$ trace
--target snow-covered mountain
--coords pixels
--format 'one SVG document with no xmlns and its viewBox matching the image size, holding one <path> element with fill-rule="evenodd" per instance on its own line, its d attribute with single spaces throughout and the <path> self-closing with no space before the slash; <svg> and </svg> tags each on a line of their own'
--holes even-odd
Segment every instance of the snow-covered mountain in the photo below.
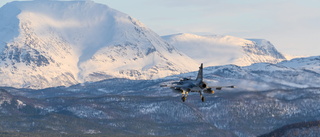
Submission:
<svg viewBox="0 0 320 137">
<path fill-rule="evenodd" d="M 105 5 L 95 3 L 91 1 L 19 1 L 9 3 L 0 8 L 0 80 L 1 86 L 32 88 L 41 88 L 59 86 L 67 86 L 81 82 L 90 81 L 96 81 L 108 78 L 119 77 L 133 79 L 147 79 L 158 78 L 189 71 L 197 69 L 198 64 L 194 60 L 179 52 L 151 30 L 137 20 L 125 14 L 110 8 Z"/>
<path fill-rule="evenodd" d="M 150 135 L 161 136 L 175 135 L 180 136 L 228 136 L 251 137 L 269 133 L 276 129 L 289 124 L 310 121 L 320 121 L 320 85 L 320 73 L 316 72 L 319 65 L 320 56 L 284 61 L 276 64 L 266 63 L 256 63 L 249 66 L 240 66 L 232 65 L 204 67 L 204 78 L 208 85 L 216 86 L 221 85 L 236 85 L 235 89 L 224 89 L 213 94 L 204 94 L 206 102 L 200 101 L 198 93 L 190 93 L 187 102 L 181 102 L 181 94 L 174 92 L 169 88 L 160 88 L 160 85 L 170 83 L 182 77 L 196 78 L 197 71 L 151 80 L 108 79 L 96 82 L 87 82 L 67 87 L 56 87 L 38 90 L 7 88 L 0 89 L 0 116 L 7 118 L 0 119 L 1 134 L 14 136 L 20 132 L 32 136 L 47 134 L 54 136 L 65 134 L 71 136 L 81 134 L 88 134 L 122 136 L 146 136 Z M 290 131 L 296 135 L 300 133 L 317 136 L 318 126 L 307 126 L 299 131 Z M 18 130 L 19 132 L 11 132 Z"/>
<path fill-rule="evenodd" d="M 310 70 L 316 72 L 320 74 L 320 56 L 314 56 L 310 57 L 296 58 L 288 61 L 284 61 L 278 64 L 288 67 L 290 67 L 298 69 Z"/>
<path fill-rule="evenodd" d="M 286 59 L 281 53 L 276 50 L 276 49 L 269 41 L 261 39 L 246 39 L 230 36 L 215 35 L 209 36 L 203 36 L 185 33 L 177 34 L 165 36 L 161 37 L 174 46 L 179 50 L 183 52 L 187 55 L 194 59 L 199 63 L 204 63 L 210 66 L 233 64 L 243 66 L 249 65 L 253 63 L 267 62 L 270 63 L 277 63 Z"/>
<path fill-rule="evenodd" d="M 39 1 L 11 2 L 0 9 L 0 88 L 0 136 L 76 136 L 93 134 L 97 136 L 229 136 L 251 137 L 266 134 L 281 127 L 289 127 L 291 131 L 285 135 L 296 135 L 315 136 L 319 135 L 319 122 L 311 125 L 303 124 L 296 130 L 289 124 L 320 120 L 320 67 L 320 56 L 295 59 L 279 62 L 285 58 L 267 40 L 249 40 L 228 36 L 198 36 L 190 34 L 181 34 L 181 39 L 175 41 L 181 45 L 173 44 L 183 51 L 182 54 L 141 23 L 127 15 L 112 9 L 104 5 L 96 4 L 90 1 Z M 181 102 L 181 94 L 173 93 L 170 88 L 160 88 L 160 85 L 170 83 L 184 77 L 196 78 L 198 62 L 204 62 L 204 79 L 211 86 L 236 85 L 235 89 L 224 89 L 213 94 L 205 94 L 206 102 L 201 102 L 198 93 L 190 93 L 187 102 Z M 171 43 L 175 40 L 176 36 L 163 37 Z M 52 87 L 44 89 L 20 89 L 20 87 L 39 88 Z M 227 63 L 233 63 L 239 65 L 221 65 Z M 246 67 L 240 65 L 255 63 Z M 197 52 L 201 55 L 196 57 Z"/>
<path fill-rule="evenodd" d="M 208 85 L 214 86 L 219 85 L 234 85 L 238 88 L 232 89 L 232 91 L 261 91 L 279 89 L 309 88 L 310 87 L 319 87 L 320 79 L 319 64 L 320 56 L 313 56 L 315 57 L 299 58 L 294 59 L 288 61 L 286 60 L 276 64 L 268 63 L 255 63 L 249 66 L 226 65 L 218 66 L 209 66 L 208 68 L 206 64 L 203 73 Z M 170 82 L 169 83 L 180 78 L 185 77 L 194 77 L 198 74 L 195 70 L 194 72 L 186 73 L 178 75 L 166 77 Z"/>
<path fill-rule="evenodd" d="M 298 88 L 276 89 L 257 92 L 243 91 L 236 92 L 237 89 L 216 91 L 213 95 L 205 93 L 206 101 L 202 102 L 199 98 L 199 94 L 195 93 L 190 93 L 187 102 L 181 102 L 181 95 L 174 92 L 169 88 L 160 88 L 159 85 L 164 82 L 168 82 L 179 79 L 173 78 L 169 79 L 145 80 L 111 79 L 95 82 L 90 82 L 76 85 L 69 87 L 58 87 L 38 90 L 6 88 L 6 91 L 0 90 L 0 116 L 5 117 L 0 119 L 0 123 L 1 132 L 10 132 L 5 134 L 9 136 L 20 132 L 31 134 L 28 136 L 35 136 L 35 134 L 49 134 L 52 136 L 58 136 L 62 134 L 70 136 L 76 136 L 80 134 L 96 134 L 96 136 L 103 136 L 107 135 L 116 136 L 169 136 L 173 135 L 180 136 L 227 136 L 252 137 L 268 133 L 282 126 L 294 123 L 320 120 L 320 104 L 320 87 Z M 232 72 L 232 70 L 240 70 L 235 66 L 223 66 L 215 69 L 211 67 L 207 68 L 204 72 L 212 71 L 206 74 L 206 80 L 218 80 L 217 76 L 226 75 L 230 79 L 235 77 L 242 78 L 238 75 L 232 75 L 239 71 Z M 303 78 L 311 77 L 302 73 L 297 80 L 301 82 Z M 267 73 L 254 73 L 255 76 L 261 74 L 261 79 L 265 78 Z M 304 127 L 303 133 L 313 133 L 308 131 L 308 127 Z M 287 77 L 298 78 L 295 76 L 289 76 L 296 73 L 289 73 Z M 314 131 L 320 130 L 318 126 L 315 126 Z M 264 81 L 260 81 L 259 86 L 263 86 Z M 273 73 L 269 75 L 272 77 L 277 73 Z M 282 76 L 287 75 L 284 70 Z M 246 86 L 251 86 L 249 81 Z M 242 79 L 249 79 L 249 76 Z M 294 132 L 297 136 L 297 131 Z"/>
<path fill-rule="evenodd" d="M 297 73 L 319 73 L 319 57 L 314 57 L 287 61 L 277 64 L 271 64 L 285 60 L 284 56 L 276 50 L 274 46 L 268 41 L 260 39 L 245 39 L 229 36 L 201 36 L 185 33 L 160 37 L 137 20 L 125 14 L 101 4 L 97 4 L 91 1 L 21 1 L 8 3 L 0 9 L 0 86 L 5 86 L 21 88 L 41 88 L 72 85 L 85 82 L 92 82 L 110 78 L 123 78 L 139 80 L 161 78 L 197 70 L 199 64 L 203 63 L 207 66 L 211 66 L 231 64 L 235 65 L 213 67 L 215 72 L 207 71 L 215 75 L 219 71 L 228 70 L 234 74 L 223 75 L 234 79 L 219 78 L 220 82 L 235 82 L 239 80 L 245 85 L 249 81 L 252 86 L 260 82 L 255 72 L 267 71 L 262 83 L 275 80 L 267 74 L 279 74 L 272 72 Z M 308 87 L 314 85 L 314 81 L 309 84 L 298 84 L 291 79 L 289 83 L 281 83 L 282 87 L 295 85 L 295 87 Z M 266 87 L 271 86 L 280 82 L 269 82 Z M 238 67 L 249 65 L 253 63 L 262 63 L 247 67 Z M 246 80 L 240 80 L 244 76 L 251 76 Z M 279 77 L 278 81 L 286 82 Z M 255 70 L 259 68 L 265 70 Z"/>
</svg>

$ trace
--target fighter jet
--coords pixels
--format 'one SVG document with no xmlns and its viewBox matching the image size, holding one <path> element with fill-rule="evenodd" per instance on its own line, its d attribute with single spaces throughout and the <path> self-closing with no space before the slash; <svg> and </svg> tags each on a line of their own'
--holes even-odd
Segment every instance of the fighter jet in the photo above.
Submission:
<svg viewBox="0 0 320 137">
<path fill-rule="evenodd" d="M 201 63 L 201 65 L 199 68 L 198 74 L 196 79 L 195 80 L 188 78 L 183 78 L 178 82 L 174 82 L 170 84 L 172 85 L 159 85 L 162 87 L 170 87 L 172 90 L 177 92 L 182 93 L 182 98 L 181 98 L 184 103 L 186 101 L 189 92 L 198 92 L 203 103 L 205 100 L 203 93 L 208 93 L 213 94 L 214 92 L 214 90 L 212 89 L 220 90 L 223 88 L 234 88 L 234 86 L 222 86 L 208 87 L 208 86 L 203 80 L 203 63 Z"/>
</svg>

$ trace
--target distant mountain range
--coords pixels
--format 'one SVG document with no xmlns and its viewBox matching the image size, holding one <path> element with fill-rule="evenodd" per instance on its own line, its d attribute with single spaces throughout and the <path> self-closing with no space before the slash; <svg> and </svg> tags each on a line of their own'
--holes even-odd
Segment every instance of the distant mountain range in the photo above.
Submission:
<svg viewBox="0 0 320 137">
<path fill-rule="evenodd" d="M 137 20 L 125 14 L 110 8 L 105 5 L 95 3 L 91 1 L 19 1 L 6 4 L 0 10 L 0 48 L 1 52 L 0 57 L 0 68 L 1 86 L 7 86 L 29 88 L 42 88 L 58 86 L 68 86 L 82 82 L 91 81 L 96 81 L 109 78 L 119 77 L 133 79 L 151 79 L 163 77 L 170 75 L 188 72 L 197 68 L 195 61 L 177 50 L 172 46 L 167 43 L 160 37 Z"/>
<path fill-rule="evenodd" d="M 228 78 L 238 79 L 242 81 L 249 80 L 254 86 L 261 75 L 254 74 L 260 70 L 250 70 L 252 69 L 263 68 L 270 73 L 284 67 L 289 67 L 278 72 L 284 75 L 292 72 L 297 75 L 316 77 L 309 74 L 314 72 L 319 73 L 319 65 L 316 57 L 298 59 L 282 62 L 285 58 L 269 41 L 260 39 L 244 39 L 231 36 L 200 36 L 192 34 L 178 34 L 161 37 L 137 20 L 125 14 L 101 4 L 97 4 L 91 1 L 15 1 L 7 4 L 0 8 L 0 86 L 38 89 L 61 86 L 69 86 L 80 83 L 97 81 L 114 78 L 125 78 L 135 80 L 149 80 L 196 71 L 201 62 L 208 66 L 217 66 L 210 68 L 215 76 L 220 71 L 228 70 L 240 76 L 245 75 L 247 79 L 241 80 L 241 77 L 235 77 L 231 74 L 215 78 L 224 84 L 236 82 Z M 274 82 L 272 77 L 267 78 L 266 73 L 261 81 L 266 82 L 266 80 L 273 81 L 268 84 L 276 83 L 285 86 L 295 83 L 297 87 L 313 86 L 315 82 L 307 83 L 298 83 L 289 78 L 290 82 L 286 84 L 278 81 Z M 246 67 L 240 67 L 262 62 L 266 64 L 256 64 Z M 271 75 L 281 76 L 275 73 Z"/>
<path fill-rule="evenodd" d="M 70 136 L 80 136 L 89 135 L 104 136 L 106 135 L 117 136 L 227 136 L 252 137 L 269 133 L 272 135 L 280 134 L 278 128 L 282 131 L 286 131 L 285 135 L 317 135 L 319 128 L 318 126 L 299 126 L 303 128 L 288 126 L 284 128 L 279 128 L 286 125 L 294 123 L 320 120 L 320 105 L 319 107 L 320 88 L 298 88 L 286 90 L 282 89 L 278 89 L 259 92 L 252 92 L 248 91 L 238 92 L 231 90 L 216 91 L 216 93 L 212 95 L 205 94 L 206 98 L 205 102 L 200 101 L 198 95 L 190 94 L 186 102 L 181 101 L 181 95 L 173 92 L 169 89 L 159 88 L 159 84 L 171 81 L 169 80 L 142 80 L 111 79 L 98 82 L 80 84 L 69 87 L 58 87 L 39 90 L 5 88 L 5 90 L 0 90 L 0 135 L 11 136 L 18 134 L 23 134 L 19 136 L 34 136 L 40 134 L 39 136 L 59 136 L 63 135 Z"/>
<path fill-rule="evenodd" d="M 88 0 L 82 1 L 44 1 L 36 0 L 11 2 L 0 8 L 0 136 L 143 136 L 238 136 L 242 137 L 288 135 L 314 136 L 319 135 L 320 104 L 320 56 L 307 57 L 288 60 L 267 40 L 259 39 L 246 39 L 229 36 L 221 36 L 217 35 L 205 36 L 184 33 L 160 37 L 155 33 L 137 20 L 125 14 L 108 7 Z M 218 86 L 233 85 L 237 88 L 219 90 L 212 94 L 204 94 L 206 101 L 201 103 L 198 95 L 190 94 L 186 102 L 181 102 L 181 95 L 159 85 L 175 82 L 182 78 L 195 78 L 200 63 L 204 63 L 204 79 L 209 86 Z"/>
<path fill-rule="evenodd" d="M 269 41 L 261 39 L 246 39 L 230 36 L 215 35 L 209 36 L 202 36 L 186 33 L 182 33 L 184 34 L 179 34 L 164 36 L 163 37 L 167 42 L 197 61 L 199 64 L 204 63 L 209 66 L 224 65 L 229 64 L 233 64 L 241 66 L 245 66 L 250 65 L 254 63 L 268 62 L 269 63 L 277 63 L 286 59 L 281 53 L 277 51 L 275 47 Z"/>
<path fill-rule="evenodd" d="M 280 134 L 278 129 L 276 133 L 271 131 L 286 125 L 299 122 L 320 120 L 319 114 L 320 81 L 319 64 L 320 56 L 295 59 L 274 64 L 268 63 L 257 63 L 250 66 L 243 66 L 229 65 L 208 67 L 204 68 L 205 81 L 214 86 L 228 84 L 236 85 L 236 89 L 225 89 L 217 91 L 213 95 L 205 94 L 206 102 L 199 101 L 198 95 L 190 94 L 187 102 L 182 102 L 179 95 L 168 88 L 160 88 L 159 85 L 173 82 L 183 77 L 195 78 L 197 72 L 193 72 L 170 76 L 161 79 L 149 80 L 109 79 L 96 82 L 87 82 L 67 87 L 56 87 L 38 90 L 26 89 L 5 88 L 0 93 L 0 116 L 7 117 L 0 120 L 2 131 L 11 131 L 18 128 L 23 133 L 35 134 L 48 133 L 55 135 L 62 133 L 71 135 L 76 134 L 88 134 L 137 135 L 155 135 L 162 136 L 175 134 L 183 136 L 190 135 L 197 136 L 201 135 L 206 136 L 210 135 L 219 136 L 256 136 L 266 134 Z M 314 135 L 319 128 L 314 126 L 297 131 L 297 134 L 307 134 Z M 293 134 L 295 129 L 285 127 L 286 134 Z M 15 132 L 7 132 L 4 134 L 18 134 Z M 18 119 L 20 123 L 14 123 Z M 74 122 L 78 126 L 73 126 Z"/>
</svg>

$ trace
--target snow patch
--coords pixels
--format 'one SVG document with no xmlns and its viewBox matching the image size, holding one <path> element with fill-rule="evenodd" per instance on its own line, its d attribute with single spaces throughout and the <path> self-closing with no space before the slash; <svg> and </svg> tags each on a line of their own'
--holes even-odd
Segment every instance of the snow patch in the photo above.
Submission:
<svg viewBox="0 0 320 137">
<path fill-rule="evenodd" d="M 17 108 L 21 108 L 26 106 L 26 104 L 20 100 L 17 100 L 17 104 L 18 102 L 17 107 Z"/>
</svg>

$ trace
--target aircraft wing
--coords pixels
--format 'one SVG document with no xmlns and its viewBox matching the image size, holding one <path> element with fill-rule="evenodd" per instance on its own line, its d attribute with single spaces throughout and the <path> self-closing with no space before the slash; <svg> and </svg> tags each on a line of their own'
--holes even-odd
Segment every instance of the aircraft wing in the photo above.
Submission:
<svg viewBox="0 0 320 137">
<path fill-rule="evenodd" d="M 160 87 L 168 87 L 172 88 L 182 86 L 182 85 L 168 84 L 166 85 L 160 85 Z"/>
<path fill-rule="evenodd" d="M 193 86 L 189 84 L 178 85 L 174 84 L 169 84 L 167 85 L 160 85 L 160 87 L 164 87 L 177 88 L 190 88 Z"/>
<path fill-rule="evenodd" d="M 210 86 L 209 88 L 213 89 L 220 90 L 223 88 L 235 88 L 235 86 L 231 85 L 233 86 Z"/>
<path fill-rule="evenodd" d="M 235 86 L 212 86 L 210 87 L 209 87 L 203 90 L 205 93 L 214 94 L 215 93 L 213 89 L 220 90 L 223 88 L 235 88 Z"/>
<path fill-rule="evenodd" d="M 176 90 L 190 91 L 190 90 L 193 86 L 193 85 L 189 83 L 184 83 L 186 84 L 179 85 L 175 84 L 161 85 L 159 86 L 162 87 L 169 87 Z"/>
</svg>

